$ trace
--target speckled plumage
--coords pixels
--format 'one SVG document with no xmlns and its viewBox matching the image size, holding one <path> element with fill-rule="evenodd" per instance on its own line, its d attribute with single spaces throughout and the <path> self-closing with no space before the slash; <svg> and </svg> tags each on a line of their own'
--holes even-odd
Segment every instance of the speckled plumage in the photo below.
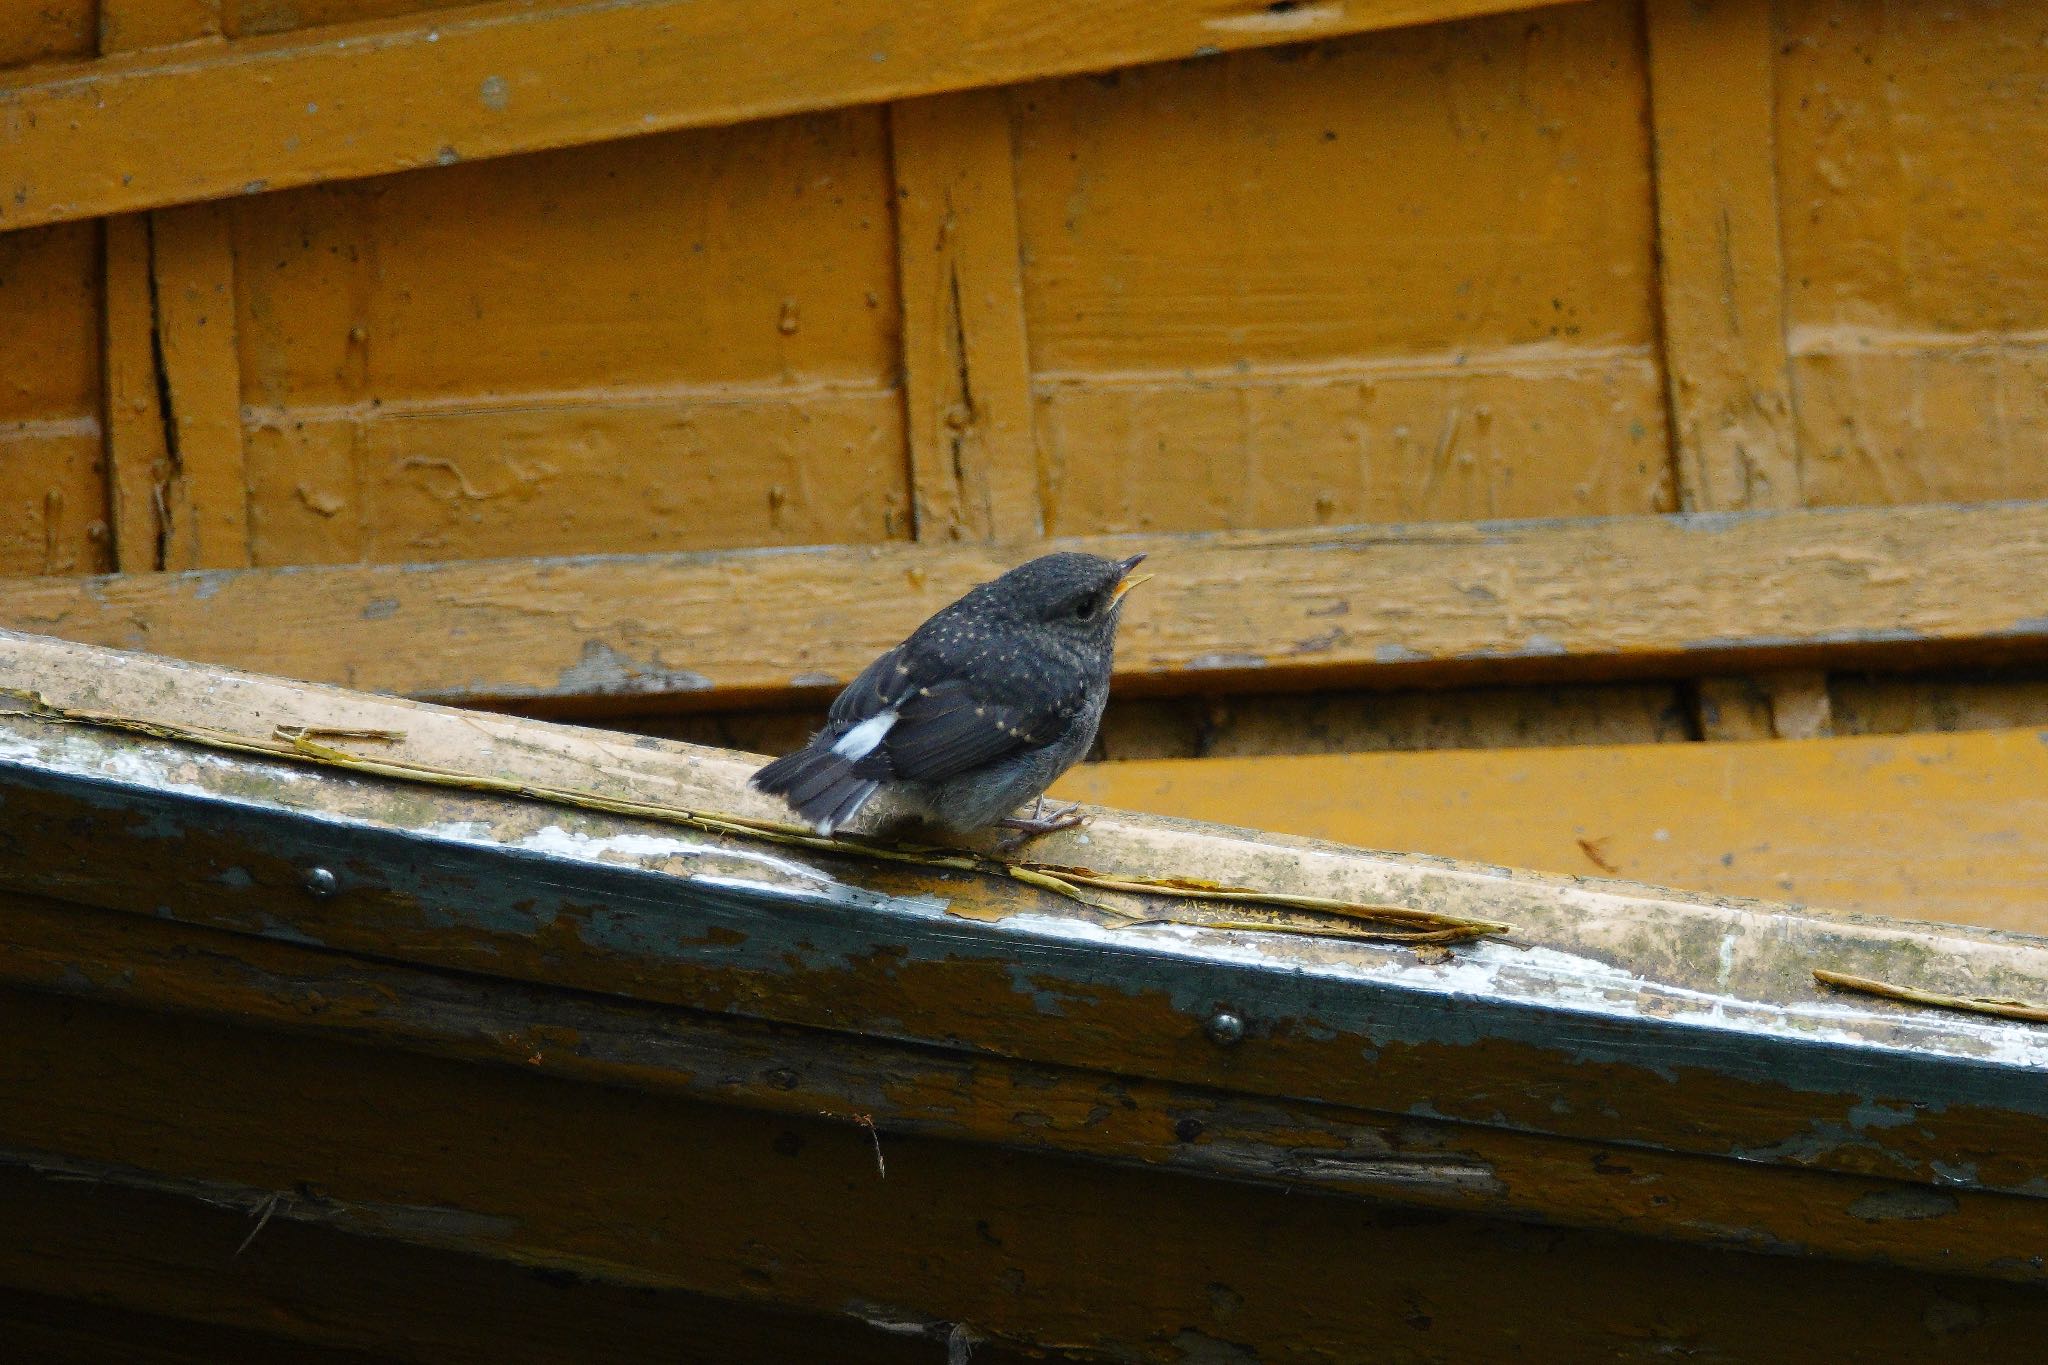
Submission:
<svg viewBox="0 0 2048 1365">
<path fill-rule="evenodd" d="M 803 749 L 765 766 L 751 779 L 754 787 L 783 797 L 806 820 L 827 834 L 846 825 L 878 792 L 887 792 L 899 806 L 960 832 L 995 823 L 1036 798 L 1092 745 L 1106 700 L 1123 584 L 1141 556 L 1117 562 L 1077 552 L 1036 558 L 969 592 L 869 665 L 833 702 L 826 725 Z"/>
</svg>

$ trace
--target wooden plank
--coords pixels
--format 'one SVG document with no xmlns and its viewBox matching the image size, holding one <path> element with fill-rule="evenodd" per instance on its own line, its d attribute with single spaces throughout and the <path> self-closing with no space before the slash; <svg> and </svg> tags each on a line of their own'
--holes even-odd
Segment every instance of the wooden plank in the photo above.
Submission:
<svg viewBox="0 0 2048 1365">
<path fill-rule="evenodd" d="M 693 1365 L 782 1365 L 794 1360 L 825 1360 L 837 1365 L 932 1365 L 942 1345 L 841 1315 L 791 1314 L 761 1302 L 658 1290 L 620 1277 L 597 1278 L 588 1266 L 544 1268 L 507 1259 L 443 1251 L 342 1231 L 279 1211 L 252 1242 L 252 1207 L 273 1193 L 167 1181 L 79 1179 L 76 1172 L 0 1162 L 0 1193 L 11 1234 L 0 1247 L 0 1282 L 29 1290 L 0 1291 L 0 1335 L 46 1365 L 170 1365 L 188 1358 L 170 1351 L 183 1344 L 197 1365 L 375 1365 L 427 1359 L 471 1365 L 554 1365 L 570 1359 Z M 33 1355 L 38 1326 L 54 1340 L 51 1355 Z M 997 1351 L 988 1361 L 1015 1365 L 1015 1359 Z"/>
<path fill-rule="evenodd" d="M 104 288 L 103 397 L 115 567 L 124 574 L 165 569 L 166 490 L 172 476 L 161 398 L 155 290 L 148 214 L 111 216 L 105 223 Z"/>
<path fill-rule="evenodd" d="M 1651 1343 L 1667 1355 L 1784 1365 L 1849 1357 L 1932 1365 L 1954 1360 L 1959 1330 L 1982 1359 L 2025 1360 L 2048 1328 L 2048 1304 L 2038 1286 L 1801 1256 L 1768 1256 L 1374 1205 L 882 1132 L 885 1175 L 865 1128 L 812 1115 L 777 1116 L 533 1074 L 527 1067 L 468 1065 L 13 992 L 0 997 L 14 1031 L 0 1077 L 46 1098 L 0 1113 L 0 1137 L 53 1133 L 96 1157 L 13 1153 L 0 1166 L 0 1196 L 27 1237 L 0 1241 L 0 1278 L 43 1292 L 198 1316 L 318 1343 L 384 1346 L 406 1360 L 725 1362 L 823 1360 L 858 1365 L 945 1360 L 950 1339 L 972 1343 L 972 1361 L 1268 1362 L 1279 1365 L 1382 1359 L 1391 1332 L 1451 1361 L 1626 1359 Z M 1946 1229 L 1965 1201 L 1938 1193 L 1859 1206 L 1875 1239 Z M 1582 1188 L 1648 1183 L 1629 1148 L 1609 1148 L 1574 1174 Z M 2026 1262 L 2039 1224 L 2013 1227 L 2007 1259 Z M 988 1099 L 1030 1113 L 1036 1097 L 996 1086 Z M 234 1256 L 267 1203 L 274 1215 L 241 1257 Z M 1121 1094 L 1112 1084 L 1094 1098 L 1114 1115 Z M 1062 1108 L 1041 1121 L 1082 1124 Z"/>
<path fill-rule="evenodd" d="M 887 110 L 875 107 L 640 138 L 532 157 L 235 202 L 253 556 L 259 565 L 412 561 L 616 551 L 644 553 L 910 538 L 910 510 Z"/>
<path fill-rule="evenodd" d="M 921 540 L 968 539 L 1022 540 L 1043 535 L 1043 515 L 1036 453 L 1016 218 L 1016 188 L 1007 97 L 1001 91 L 977 90 L 896 103 L 890 113 L 901 284 L 904 382 L 917 537 Z"/>
<path fill-rule="evenodd" d="M 1244 691 L 1363 682 L 1388 686 L 1459 679 L 1678 676 L 1749 666 L 1892 664 L 2040 655 L 2048 641 L 2037 585 L 2048 575 L 2048 504 L 2033 503 L 1055 541 L 1112 554 L 1150 551 L 1159 576 L 1131 601 L 1120 640 L 1118 682 L 1144 690 Z M 554 706 L 699 706 L 829 692 L 949 600 L 1025 556 L 1022 550 L 959 545 L 851 547 L 686 555 L 329 568 L 63 581 L 14 580 L 0 588 L 0 626 L 422 697 Z"/>
<path fill-rule="evenodd" d="M 1329 1196 L 1643 1234 L 1665 1239 L 2043 1282 L 2048 1270 L 2014 1264 L 2008 1250 L 2048 1216 L 2036 1202 L 1960 1192 L 1937 1249 L 1910 1227 L 1874 1225 L 1847 1208 L 1913 1203 L 1912 1185 L 1880 1178 L 1822 1182 L 1763 1163 L 1733 1166 L 1638 1147 L 1628 1159 L 1638 1180 L 1583 1183 L 1579 1175 L 1607 1154 L 1598 1145 L 1315 1105 L 1276 1103 L 1137 1081 L 1100 1070 L 1034 1067 L 993 1059 L 971 1062 L 884 1040 L 757 1026 L 741 1020 L 656 1010 L 582 993 L 539 991 L 156 920 L 0 894 L 8 931 L 0 945 L 0 978 L 11 985 L 236 1027 L 278 1030 L 484 1065 L 515 1066 L 532 1076 L 749 1109 L 792 1120 L 868 1118 L 890 1134 L 1150 1166 L 1184 1176 L 1246 1180 Z M 1115 1111 L 1084 1124 L 1043 1122 L 1046 1115 L 1088 1114 L 1111 1085 L 1123 1096 Z M 1031 1095 L 1028 1109 L 988 1101 L 1003 1093 Z M 1189 1120 L 1201 1126 L 1200 1143 L 1175 1135 Z"/>
<path fill-rule="evenodd" d="M 2048 492 L 2048 219 L 2036 210 L 2048 194 L 2048 159 L 2036 154 L 2048 132 L 2039 95 L 2048 69 L 2035 5 L 1881 6 L 1799 0 L 1778 6 L 1777 103 L 1790 342 L 1808 500 L 1839 505 L 2036 497 Z"/>
<path fill-rule="evenodd" d="M 1701 677 L 1694 685 L 1691 700 L 1701 738 L 1712 741 L 1740 741 L 1767 738 L 1813 738 L 1832 733 L 1832 705 L 1826 672 L 1816 669 L 1782 671 L 1743 677 Z"/>
<path fill-rule="evenodd" d="M 1682 508 L 1695 511 L 1799 506 L 1801 494 L 1788 373 L 1776 169 L 1773 5 L 1764 0 L 1651 0 L 1647 8 L 1656 177 L 1657 223 L 1666 369 L 1676 430 Z"/>
<path fill-rule="evenodd" d="M 229 213 L 224 205 L 204 204 L 152 213 L 150 223 L 156 339 L 165 403 L 165 435 L 170 473 L 163 500 L 164 567 L 171 569 L 231 568 L 249 565 L 248 485 L 241 414 L 241 374 L 236 338 L 235 263 Z"/>
<path fill-rule="evenodd" d="M 2039 728 L 1798 741 L 1164 760 L 1097 764 L 1070 772 L 1057 791 L 1064 797 L 1188 818 L 1260 825 L 1290 834 L 1587 876 L 1615 875 L 1722 895 L 1754 896 L 1892 916 L 2048 934 L 2048 794 L 2048 742 Z"/>
<path fill-rule="evenodd" d="M 266 1236 L 313 1225 L 643 1286 L 840 1314 L 887 1284 L 895 1321 L 962 1323 L 1012 1344 L 1115 1344 L 1214 1295 L 1216 1264 L 1175 1262 L 1108 1307 L 1063 1289 L 1020 1301 L 1006 1271 L 1044 1287 L 1086 1284 L 1154 1244 L 1242 1246 L 1281 1216 L 1293 1241 L 1248 1289 L 1229 1329 L 1276 1361 L 1311 1319 L 1334 1359 L 1361 1359 L 1424 1261 L 1461 1312 L 1432 1342 L 1540 1332 L 1547 1359 L 1597 1355 L 1683 1304 L 1720 1313 L 1713 1339 L 1746 1360 L 1787 1341 L 1778 1308 L 1876 1283 L 1858 1328 L 1917 1281 L 1871 1261 L 1938 1272 L 1941 1291 L 2037 1312 L 2040 1270 L 2023 1251 L 2041 1239 L 2038 1031 L 1988 1020 L 1926 1020 L 1883 1003 L 1816 1001 L 1803 962 L 1922 972 L 2021 994 L 2048 984 L 2040 941 L 1948 928 L 1919 931 L 1106 816 L 1064 845 L 1105 868 L 1192 867 L 1285 889 L 1514 905 L 1521 939 L 1436 963 L 1361 945 L 1084 928 L 1086 915 L 970 877 L 934 878 L 524 802 L 236 761 L 160 741 L 0 716 L 10 839 L 0 850 L 0 883 L 56 899 L 6 896 L 3 1083 L 35 1086 L 40 1104 L 0 1108 L 0 1175 L 38 1170 L 140 1192 L 275 1214 Z M 743 810 L 745 760 L 363 697 L 30 641 L 7 641 L 0 681 L 162 722 L 252 733 L 310 718 L 396 730 L 387 756 Z M 1403 1200 L 1588 1210 L 1602 1233 L 1383 1211 L 1375 1187 Z M 1497 1320 L 1498 1297 L 1452 1293 L 1475 1277 L 1526 1286 L 1530 1274 L 1558 1276 L 1596 1309 L 1561 1325 L 1545 1293 Z M 0 1274 L 43 1292 L 91 1293 L 98 1257 L 0 1254 Z M 1219 1048 L 1200 1032 L 1222 999 L 1254 1022 L 1237 1047 Z M 1536 1053 L 1496 1031 L 1504 992 L 1535 1020 Z M 1780 1253 L 1758 1261 L 1650 1239 L 1683 1235 Z M 1667 1037 L 1660 1071 L 1626 1050 L 1632 1027 Z M 1271 1187 L 1321 1184 L 1355 1197 L 1293 1200 Z M 335 873 L 334 895 L 306 893 L 309 860 Z M 1618 1141 L 1559 1130 L 1611 1124 L 1633 1131 Z M 1418 1050 L 1412 1032 L 1432 1016 L 1449 1031 Z M 1379 1086 L 1374 1115 L 1340 1105 Z M 370 834 L 419 856 L 379 857 Z"/>
<path fill-rule="evenodd" d="M 1045 839 L 1036 854 L 1122 876 L 1188 873 L 1271 891 L 1481 914 L 1513 924 L 1514 943 L 1468 945 L 1448 964 L 1380 945 L 1105 924 L 1096 911 L 1003 877 L 728 843 L 717 835 L 503 795 L 361 779 L 24 716 L 0 715 L 10 839 L 0 846 L 0 887 L 158 921 L 731 1017 L 923 1044 L 949 1054 L 1089 1069 L 1271 1101 L 1325 1103 L 1576 1141 L 1628 1143 L 1693 1156 L 2038 1198 L 2048 1040 L 2022 1024 L 1941 1016 L 1821 994 L 1812 966 L 1947 992 L 2039 998 L 2048 992 L 2043 940 L 1962 926 L 1908 926 L 1389 854 L 1099 811 L 1086 829 Z M 780 807 L 744 787 L 754 759 L 341 692 L 15 636 L 0 649 L 0 687 L 38 690 L 57 706 L 117 711 L 140 723 L 261 739 L 281 724 L 389 730 L 377 758 L 621 800 L 772 817 Z M 1223 1004 L 1248 1021 L 1243 1050 L 1216 1046 L 1203 1032 Z M 1910 1126 L 1858 1119 L 1874 1103 L 1916 1106 Z M 1185 908 L 1141 894 L 1122 907 L 1147 921 Z"/>
<path fill-rule="evenodd" d="M 654 132 L 1152 62 L 1518 8 L 1528 0 L 1361 0 L 1345 5 L 1269 5 L 1238 0 L 1178 0 L 1093 7 L 1084 22 L 1049 0 L 984 0 L 971 6 L 927 0 L 798 7 L 767 21 L 747 0 L 620 0 L 537 9 L 514 0 L 457 14 L 420 16 L 39 68 L 0 87 L 0 229 Z"/>
<path fill-rule="evenodd" d="M 1408 30 L 1288 52 L 1257 51 L 1033 85 L 1012 91 L 1027 305 L 1049 533 L 1067 535 L 1653 513 L 1675 511 L 1655 294 L 1655 222 L 1641 20 L 1636 0 L 1601 2 Z M 1444 167 L 1467 167 L 1446 194 Z"/>
<path fill-rule="evenodd" d="M 99 45 L 102 55 L 220 38 L 223 32 L 222 0 L 102 0 L 99 15 Z"/>
<path fill-rule="evenodd" d="M 1652 0 L 1647 6 L 1665 372 L 1672 407 L 1680 503 L 1687 511 L 1788 508 L 1802 505 L 1801 470 L 1787 353 L 1785 284 L 1776 157 L 1776 43 L 1772 0 Z M 1805 670 L 1762 678 L 1702 678 L 1694 702 L 1700 731 L 1709 740 L 1808 737 L 1828 731 L 1826 676 Z"/>
<path fill-rule="evenodd" d="M 138 213 L 110 216 L 103 225 L 103 275 L 102 398 L 114 568 L 121 572 L 164 570 L 167 566 L 173 440 L 164 406 L 169 389 L 159 295 L 158 255 L 152 216 Z M 221 36 L 221 0 L 104 0 L 99 11 L 99 50 L 102 55 Z M 201 446 L 219 435 L 208 430 L 200 436 Z M 188 343 L 181 347 L 181 359 L 191 350 Z"/>
<path fill-rule="evenodd" d="M 111 566 L 106 518 L 107 490 L 102 454 L 99 355 L 99 231 L 92 223 L 0 236 L 0 384 L 0 574 L 70 574 L 103 572 Z M 42 20 L 64 19 L 61 7 L 51 6 Z"/>
</svg>

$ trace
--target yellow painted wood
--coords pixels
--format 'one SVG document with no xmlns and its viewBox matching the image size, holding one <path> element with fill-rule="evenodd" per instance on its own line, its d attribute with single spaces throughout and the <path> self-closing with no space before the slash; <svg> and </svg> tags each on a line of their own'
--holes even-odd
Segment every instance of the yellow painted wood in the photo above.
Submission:
<svg viewBox="0 0 2048 1365">
<path fill-rule="evenodd" d="M 883 111 L 866 109 L 677 134 L 237 202 L 236 249 L 245 262 L 241 335 L 255 557 L 259 564 L 408 560 L 870 541 L 910 535 L 889 159 Z"/>
<path fill-rule="evenodd" d="M 179 569 L 244 567 L 250 564 L 248 477 L 244 453 L 236 327 L 235 260 L 229 213 L 223 206 L 206 204 L 152 213 L 149 230 L 153 274 L 157 353 L 161 359 L 170 478 L 164 489 L 164 567 Z"/>
<path fill-rule="evenodd" d="M 1674 414 L 1681 503 L 1688 511 L 1797 506 L 1800 501 L 1799 467 L 1793 432 L 1784 332 L 1784 272 L 1779 243 L 1774 87 L 1775 61 L 1773 0 L 1649 0 L 1646 6 L 1656 170 L 1658 259 L 1666 371 Z"/>
<path fill-rule="evenodd" d="M 797 7 L 769 22 L 744 0 L 633 0 L 618 4 L 539 8 L 514 0 L 446 16 L 408 17 L 234 41 L 203 51 L 129 55 L 46 69 L 0 91 L 13 113 L 0 137 L 0 229 L 660 131 L 827 108 L 1433 20 L 1498 9 L 1506 0 L 1369 0 L 1271 9 L 1239 0 L 1178 0 L 1096 6 L 1084 25 L 1047 0 L 981 0 L 974 4 L 873 0 L 851 7 Z M 194 125 L 185 115 L 198 108 L 216 116 Z M 164 139 L 167 127 L 186 128 L 186 137 Z"/>
<path fill-rule="evenodd" d="M 1072 771 L 1054 794 L 1201 820 L 1242 823 L 1294 834 L 1586 876 L 1617 876 L 1721 894 L 1755 896 L 1901 917 L 2048 933 L 2048 730 L 2029 729 L 1956 734 L 1732 743 L 1216 759 L 1096 764 Z"/>
<path fill-rule="evenodd" d="M 171 471 L 159 380 L 155 294 L 149 214 L 118 215 L 105 220 L 103 254 L 105 439 L 114 558 L 120 572 L 145 572 L 164 569 L 166 497 Z"/>
<path fill-rule="evenodd" d="M 234 546 L 247 543 L 246 527 L 235 523 L 247 501 L 238 485 L 244 481 L 233 334 L 233 271 L 224 218 L 214 212 L 180 215 L 123 214 L 103 221 L 101 290 L 104 448 L 114 563 L 123 573 L 193 567 L 233 567 L 249 562 Z M 220 38 L 221 0 L 103 0 L 99 10 L 99 49 L 102 54 Z M 201 551 L 198 522 L 208 514 L 219 523 Z M 194 509 L 190 496 L 196 487 L 215 508 Z M 175 448 L 189 460 L 190 473 L 172 463 Z M 176 430 L 164 404 L 168 397 L 177 411 Z"/>
<path fill-rule="evenodd" d="M 2048 489 L 2048 219 L 2048 172 L 2040 91 L 2048 73 L 2041 4 L 1889 5 L 1856 0 L 1783 0 L 1779 8 L 1777 97 L 1788 314 L 1807 502 L 1840 504 L 2038 496 Z"/>
<path fill-rule="evenodd" d="M 905 391 L 918 538 L 1024 539 L 1044 533 L 1040 485 L 1033 435 L 1031 381 L 1022 302 L 1010 112 L 1002 92 L 982 90 L 896 103 L 890 119 L 902 299 Z"/>
<path fill-rule="evenodd" d="M 58 58 L 86 57 L 94 53 L 98 0 L 0 0 L 0 70 Z"/>
<path fill-rule="evenodd" d="M 1645 9 L 1651 72 L 1661 321 L 1681 505 L 1692 511 L 1796 507 L 1802 500 L 1785 339 L 1785 310 L 1776 157 L 1774 11 L 1773 0 L 1650 0 Z M 1694 702 L 1701 734 L 1711 740 L 1814 736 L 1828 731 L 1825 677 L 1807 671 L 1756 678 L 1702 678 Z"/>
<path fill-rule="evenodd" d="M 1377 34 L 1296 50 L 1235 54 L 1214 62 L 1151 67 L 1016 89 L 1020 226 L 1048 527 L 1059 533 L 1261 527 L 1480 517 L 1648 513 L 1674 507 L 1653 299 L 1652 200 L 1639 17 L 1632 3 L 1600 3 Z"/>
<path fill-rule="evenodd" d="M 223 0 L 101 0 L 99 18 L 99 46 L 103 54 L 189 43 L 200 43 L 223 35 Z"/>
<path fill-rule="evenodd" d="M 106 511 L 107 486 L 101 456 L 98 280 L 99 232 L 94 224 L 78 224 L 0 236 L 0 413 L 0 574 L 71 574 L 101 572 L 112 567 Z"/>
<path fill-rule="evenodd" d="M 2039 581 L 2048 574 L 2048 504 L 2007 504 L 1970 508 L 1863 509 L 1702 519 L 1667 518 L 1061 541 L 1112 555 L 1146 549 L 1158 574 L 1126 608 L 1116 657 L 1119 681 L 1154 691 L 1247 691 L 1374 681 L 1384 686 L 1491 677 L 1534 679 L 1699 673 L 1739 666 L 1810 666 L 1819 659 L 1903 663 L 2041 652 Z M 822 696 L 967 589 L 1045 547 L 957 544 L 605 559 L 527 560 L 6 584 L 0 592 L 0 625 L 418 696 L 582 706 L 637 699 L 696 706 L 774 699 L 797 689 Z"/>
</svg>

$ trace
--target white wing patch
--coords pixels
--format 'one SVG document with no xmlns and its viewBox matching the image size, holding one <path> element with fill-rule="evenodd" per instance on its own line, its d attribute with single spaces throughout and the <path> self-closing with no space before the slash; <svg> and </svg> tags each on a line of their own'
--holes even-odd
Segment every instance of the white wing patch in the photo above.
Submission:
<svg viewBox="0 0 2048 1365">
<path fill-rule="evenodd" d="M 832 746 L 832 753 L 853 762 L 857 762 L 868 755 L 881 743 L 898 719 L 898 712 L 888 709 L 860 723 L 841 736 Z"/>
</svg>

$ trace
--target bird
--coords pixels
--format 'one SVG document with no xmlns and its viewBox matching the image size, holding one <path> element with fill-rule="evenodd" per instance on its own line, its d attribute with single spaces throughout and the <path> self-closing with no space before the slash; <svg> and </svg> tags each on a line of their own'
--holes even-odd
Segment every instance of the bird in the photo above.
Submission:
<svg viewBox="0 0 2048 1365">
<path fill-rule="evenodd" d="M 754 772 L 749 785 L 781 798 L 821 835 L 831 836 L 854 819 L 879 791 L 900 811 L 960 834 L 1000 824 L 1018 832 L 1017 841 L 1081 824 L 1075 807 L 1047 816 L 1042 795 L 1093 744 L 1107 698 L 1116 632 L 1126 593 L 1151 576 L 1131 573 L 1146 555 L 1117 560 L 1079 552 L 1058 552 L 1033 559 L 964 594 L 866 667 L 833 701 L 825 725 L 800 749 Z M 1030 801 L 1032 815 L 1015 814 Z"/>
</svg>

